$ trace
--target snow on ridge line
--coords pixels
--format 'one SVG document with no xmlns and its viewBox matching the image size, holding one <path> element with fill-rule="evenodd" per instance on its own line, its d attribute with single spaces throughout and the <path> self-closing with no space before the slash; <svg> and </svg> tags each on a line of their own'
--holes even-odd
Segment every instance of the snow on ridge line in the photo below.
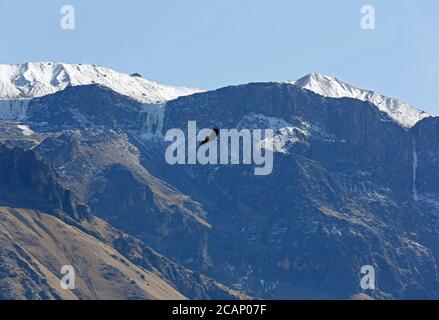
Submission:
<svg viewBox="0 0 439 320">
<path fill-rule="evenodd" d="M 315 73 L 312 73 L 296 81 L 286 81 L 286 83 L 293 84 L 301 88 L 310 90 L 317 94 L 327 97 L 336 98 L 341 98 L 345 97 L 357 99 L 364 101 L 368 101 L 377 106 L 379 110 L 387 114 L 398 124 L 405 128 L 412 128 L 418 121 L 430 116 L 425 112 L 418 109 L 398 99 L 390 98 L 373 91 L 357 88 L 335 78 Z"/>
<path fill-rule="evenodd" d="M 54 62 L 39 62 L 8 65 L 0 65 L 0 118 L 25 117 L 26 106 L 21 102 L 29 99 L 59 92 L 69 86 L 97 84 L 107 87 L 116 92 L 130 97 L 144 104 L 155 104 L 164 103 L 182 96 L 203 92 L 203 90 L 185 87 L 176 87 L 160 84 L 143 78 L 138 74 L 128 74 L 115 71 L 109 68 L 95 65 L 58 63 Z M 354 87 L 335 78 L 314 73 L 295 81 L 286 82 L 327 97 L 338 98 L 347 97 L 371 102 L 381 111 L 386 113 L 397 123 L 406 129 L 415 125 L 420 120 L 429 116 L 428 114 L 415 108 L 400 100 L 387 97 L 375 92 Z"/>
<path fill-rule="evenodd" d="M 142 103 L 162 103 L 184 96 L 203 91 L 199 89 L 186 87 L 176 87 L 167 85 L 163 85 L 143 78 L 138 74 L 128 74 L 115 71 L 109 68 L 95 65 L 58 63 L 52 62 L 38 62 L 10 65 L 0 65 L 0 100 L 16 100 L 29 99 L 55 93 L 63 90 L 69 86 L 74 86 L 94 84 L 99 84 L 109 88 L 116 92 L 130 97 Z"/>
</svg>

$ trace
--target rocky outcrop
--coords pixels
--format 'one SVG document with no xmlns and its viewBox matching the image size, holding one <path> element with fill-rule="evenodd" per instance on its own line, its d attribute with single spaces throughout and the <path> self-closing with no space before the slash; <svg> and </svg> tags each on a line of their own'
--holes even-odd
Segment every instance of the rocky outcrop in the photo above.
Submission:
<svg viewBox="0 0 439 320">
<path fill-rule="evenodd" d="M 2 205 L 7 206 L 23 208 L 30 208 L 51 213 L 62 212 L 66 213 L 79 219 L 88 217 L 89 211 L 86 206 L 77 202 L 71 192 L 63 187 L 57 180 L 57 176 L 50 166 L 46 163 L 33 151 L 29 150 L 25 151 L 19 148 L 10 149 L 0 144 L 0 201 Z"/>
<path fill-rule="evenodd" d="M 112 165 L 102 170 L 93 180 L 88 189 L 88 202 L 94 213 L 119 229 L 134 236 L 155 248 L 160 252 L 167 252 L 179 257 L 179 261 L 185 261 L 187 267 L 195 266 L 200 267 L 209 263 L 209 256 L 205 254 L 205 249 L 210 225 L 201 217 L 202 213 L 201 208 L 194 202 L 175 191 L 161 184 L 153 179 L 149 179 L 121 165 Z"/>
<path fill-rule="evenodd" d="M 439 193 L 439 117 L 430 117 L 421 121 L 411 130 L 415 144 L 414 147 L 414 152 L 416 152 L 417 158 L 416 183 L 416 187 L 419 193 Z"/>
</svg>

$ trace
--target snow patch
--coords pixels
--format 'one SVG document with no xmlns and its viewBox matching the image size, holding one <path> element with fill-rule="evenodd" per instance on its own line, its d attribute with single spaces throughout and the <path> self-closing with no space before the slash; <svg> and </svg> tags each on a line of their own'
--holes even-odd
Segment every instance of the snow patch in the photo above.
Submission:
<svg viewBox="0 0 439 320">
<path fill-rule="evenodd" d="M 311 125 L 303 121 L 297 120 L 298 126 L 287 122 L 283 118 L 270 117 L 260 114 L 254 114 L 244 117 L 239 123 L 237 128 L 246 128 L 251 129 L 255 128 L 262 129 L 273 129 L 274 133 L 273 137 L 264 139 L 261 142 L 262 147 L 266 148 L 270 148 L 271 151 L 281 153 L 288 153 L 288 150 L 292 145 L 306 141 L 310 134 Z"/>
<path fill-rule="evenodd" d="M 34 134 L 34 130 L 33 132 L 29 127 L 29 126 L 23 124 L 19 124 L 18 123 L 17 128 L 21 130 L 23 135 L 26 136 L 32 136 Z"/>
</svg>

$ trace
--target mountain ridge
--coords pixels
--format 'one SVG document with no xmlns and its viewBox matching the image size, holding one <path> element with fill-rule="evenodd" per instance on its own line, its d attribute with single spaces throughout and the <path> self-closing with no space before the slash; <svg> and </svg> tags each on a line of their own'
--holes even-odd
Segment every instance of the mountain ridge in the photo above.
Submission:
<svg viewBox="0 0 439 320">
<path fill-rule="evenodd" d="M 310 90 L 322 96 L 336 98 L 352 98 L 364 101 L 368 101 L 377 106 L 379 110 L 389 115 L 397 123 L 406 128 L 412 128 L 418 121 L 430 116 L 425 112 L 420 110 L 398 99 L 387 97 L 374 91 L 361 89 L 335 78 L 316 73 L 312 73 L 295 81 L 286 81 L 286 83 L 293 84 L 304 89 Z"/>
<path fill-rule="evenodd" d="M 96 65 L 80 64 L 72 64 L 53 62 L 39 62 L 10 65 L 0 65 L 0 100 L 14 100 L 34 98 L 57 92 L 64 89 L 69 86 L 85 85 L 90 84 L 99 84 L 110 88 L 114 91 L 132 98 L 143 103 L 162 103 L 176 98 L 185 95 L 203 91 L 200 89 L 185 87 L 176 87 L 168 85 L 163 85 L 143 78 L 137 73 L 129 74 L 118 72 L 106 67 Z"/>
<path fill-rule="evenodd" d="M 129 74 L 115 71 L 109 68 L 92 64 L 73 64 L 54 62 L 30 62 L 21 64 L 0 65 L 0 118 L 7 119 L 25 119 L 27 110 L 27 103 L 30 99 L 37 98 L 61 91 L 70 86 L 93 85 L 91 84 L 101 85 L 144 104 L 162 104 L 180 97 L 206 91 L 197 88 L 179 87 L 164 85 L 142 78 L 140 74 L 136 73 Z M 362 89 L 332 77 L 316 73 L 312 73 L 294 81 L 285 81 L 284 83 L 291 84 L 326 97 L 337 98 L 352 98 L 364 101 L 368 101 L 375 105 L 380 111 L 385 113 L 397 123 L 407 129 L 412 127 L 423 118 L 430 117 L 427 113 L 398 99 L 388 97 L 374 91 Z"/>
</svg>

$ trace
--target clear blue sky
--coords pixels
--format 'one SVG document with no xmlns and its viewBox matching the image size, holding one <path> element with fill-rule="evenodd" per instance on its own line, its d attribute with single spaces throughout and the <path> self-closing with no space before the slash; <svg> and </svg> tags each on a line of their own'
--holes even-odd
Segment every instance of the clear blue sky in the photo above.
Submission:
<svg viewBox="0 0 439 320">
<path fill-rule="evenodd" d="M 194 86 L 209 89 L 227 85 L 257 81 L 277 81 L 299 78 L 311 72 L 328 74 L 357 86 L 375 90 L 390 96 L 398 97 L 435 115 L 439 115 L 439 92 L 437 80 L 439 73 L 439 1 L 435 0 L 319 0 L 260 0 L 162 0 L 158 1 L 136 0 L 111 1 L 97 0 L 0 0 L 0 63 L 19 63 L 29 61 L 58 61 L 74 63 L 94 63 L 110 67 L 120 71 L 141 73 L 144 77 L 163 83 Z M 76 31 L 65 31 L 60 28 L 60 9 L 63 4 L 73 4 L 76 9 Z M 361 6 L 373 4 L 376 11 L 376 29 L 365 31 L 360 28 Z"/>
</svg>

